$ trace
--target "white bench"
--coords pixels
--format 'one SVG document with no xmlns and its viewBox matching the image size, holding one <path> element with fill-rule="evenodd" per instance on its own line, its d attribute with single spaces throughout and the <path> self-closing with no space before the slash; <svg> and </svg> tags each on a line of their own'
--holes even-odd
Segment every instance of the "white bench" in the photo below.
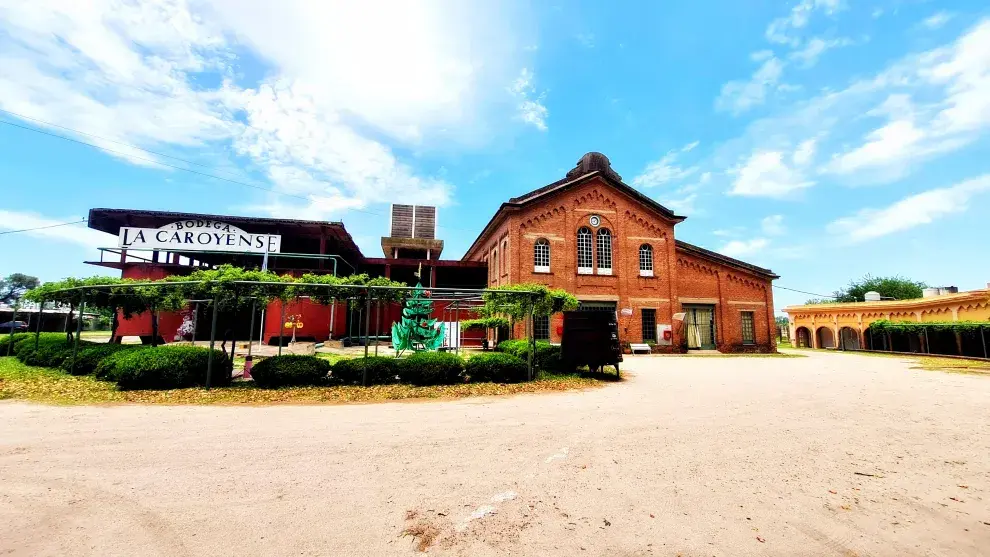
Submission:
<svg viewBox="0 0 990 557">
<path fill-rule="evenodd" d="M 630 343 L 630 351 L 634 354 L 638 351 L 644 351 L 648 353 L 652 353 L 651 346 L 645 343 Z"/>
</svg>

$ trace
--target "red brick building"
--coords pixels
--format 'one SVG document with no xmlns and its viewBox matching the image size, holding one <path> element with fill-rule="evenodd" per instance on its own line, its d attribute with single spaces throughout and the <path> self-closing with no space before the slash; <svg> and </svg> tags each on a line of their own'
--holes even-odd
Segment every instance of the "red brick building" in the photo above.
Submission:
<svg viewBox="0 0 990 557">
<path fill-rule="evenodd" d="M 512 283 L 536 282 L 576 294 L 583 309 L 613 309 L 619 312 L 620 338 L 627 342 L 656 341 L 662 351 L 677 351 L 686 347 L 730 351 L 775 351 L 775 329 L 771 283 L 778 276 L 770 271 L 675 239 L 675 225 L 685 219 L 624 183 L 603 154 L 589 152 L 560 180 L 503 203 L 464 256 L 462 260 L 487 263 L 489 288 Z M 562 318 L 558 316 L 536 323 L 536 336 L 559 341 Z"/>
</svg>

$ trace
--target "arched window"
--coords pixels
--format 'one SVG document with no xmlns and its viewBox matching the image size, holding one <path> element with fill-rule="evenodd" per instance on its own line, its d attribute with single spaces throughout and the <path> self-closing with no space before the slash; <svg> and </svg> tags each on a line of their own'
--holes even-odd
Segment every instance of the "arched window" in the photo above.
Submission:
<svg viewBox="0 0 990 557">
<path fill-rule="evenodd" d="M 495 249 L 491 259 L 492 263 L 489 269 L 493 271 L 492 282 L 496 282 L 499 275 L 499 264 L 498 251 L 499 250 Z"/>
<path fill-rule="evenodd" d="M 550 245 L 548 240 L 544 238 L 539 238 L 534 245 L 534 272 L 539 273 L 550 273 Z"/>
<path fill-rule="evenodd" d="M 608 275 L 612 273 L 612 237 L 610 231 L 605 228 L 600 228 L 597 233 L 597 262 L 598 274 Z"/>
<path fill-rule="evenodd" d="M 578 230 L 577 237 L 577 265 L 579 274 L 592 274 L 593 270 L 593 266 L 592 235 L 590 229 L 583 227 Z"/>
<path fill-rule="evenodd" d="M 640 276 L 645 276 L 650 277 L 654 276 L 653 247 L 649 244 L 642 244 L 639 249 L 639 266 Z"/>
</svg>

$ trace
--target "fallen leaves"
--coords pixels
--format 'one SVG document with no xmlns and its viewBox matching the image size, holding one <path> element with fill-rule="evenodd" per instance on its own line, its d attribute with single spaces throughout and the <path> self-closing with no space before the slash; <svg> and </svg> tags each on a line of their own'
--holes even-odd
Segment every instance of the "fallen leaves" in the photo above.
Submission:
<svg viewBox="0 0 990 557">
<path fill-rule="evenodd" d="M 604 386 L 606 382 L 597 379 L 575 375 L 549 375 L 530 382 L 510 384 L 475 383 L 421 387 L 406 385 L 311 387 L 293 387 L 277 389 L 256 388 L 252 382 L 238 382 L 229 387 L 209 389 L 195 388 L 164 390 L 119 391 L 114 383 L 99 381 L 90 376 L 72 376 L 58 370 L 26 366 L 14 358 L 2 357 L 0 361 L 0 399 L 13 399 L 63 405 L 114 403 L 165 404 L 221 404 L 329 404 L 417 399 L 449 399 L 482 396 L 500 396 L 524 393 L 555 392 Z"/>
</svg>

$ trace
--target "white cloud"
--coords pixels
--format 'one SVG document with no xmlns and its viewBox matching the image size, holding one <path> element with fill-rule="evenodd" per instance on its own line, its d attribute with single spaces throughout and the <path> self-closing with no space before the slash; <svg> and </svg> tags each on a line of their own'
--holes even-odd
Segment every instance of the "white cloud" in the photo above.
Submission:
<svg viewBox="0 0 990 557">
<path fill-rule="evenodd" d="M 774 20 L 767 27 L 765 36 L 769 42 L 780 44 L 785 44 L 796 48 L 800 43 L 800 39 L 795 36 L 794 31 L 805 27 L 814 11 L 819 10 L 831 15 L 843 7 L 841 0 L 801 0 L 791 11 L 788 15 Z"/>
<path fill-rule="evenodd" d="M 826 168 L 830 173 L 849 174 L 868 170 L 873 181 L 889 181 L 903 176 L 922 161 L 933 156 L 956 150 L 973 142 L 990 126 L 990 20 L 983 20 L 951 45 L 930 51 L 902 62 L 890 80 L 901 92 L 907 88 L 910 92 L 891 94 L 868 115 L 887 118 L 885 124 L 866 133 L 860 145 L 837 154 Z"/>
<path fill-rule="evenodd" d="M 696 203 L 699 198 L 699 192 L 711 181 L 711 172 L 705 172 L 700 175 L 697 182 L 681 186 L 662 195 L 660 199 L 661 204 L 675 212 L 684 215 L 699 214 L 701 211 L 697 208 Z"/>
<path fill-rule="evenodd" d="M 716 109 L 727 111 L 737 114 L 744 112 L 765 102 L 768 94 L 778 88 L 778 82 L 783 72 L 784 64 L 777 58 L 772 56 L 765 60 L 748 81 L 731 81 L 724 84 L 716 101 Z"/>
<path fill-rule="evenodd" d="M 723 245 L 717 252 L 732 257 L 742 257 L 752 255 L 766 249 L 770 242 L 765 238 L 756 238 L 749 240 L 732 240 Z"/>
<path fill-rule="evenodd" d="M 864 209 L 851 216 L 838 219 L 829 224 L 827 228 L 828 232 L 843 240 L 853 243 L 862 242 L 930 223 L 945 216 L 965 211 L 971 205 L 971 199 L 977 194 L 990 191 L 990 174 L 986 174 L 950 187 L 930 190 L 907 197 L 883 209 Z"/>
<path fill-rule="evenodd" d="M 924 26 L 930 29 L 936 29 L 941 27 L 953 18 L 955 15 L 945 11 L 940 11 L 925 19 L 922 23 Z"/>
<path fill-rule="evenodd" d="M 847 38 L 840 38 L 828 40 L 816 37 L 811 39 L 801 48 L 792 52 L 788 57 L 804 68 L 809 68 L 813 66 L 817 63 L 819 57 L 827 51 L 836 48 L 852 45 L 853 41 Z"/>
<path fill-rule="evenodd" d="M 63 218 L 52 218 L 43 216 L 33 212 L 6 210 L 0 209 L 0 230 L 27 230 L 17 234 L 75 244 L 88 248 L 107 247 L 115 246 L 117 242 L 114 236 L 87 227 L 85 223 L 57 226 L 64 223 L 79 221 L 83 218 L 75 215 Z"/>
<path fill-rule="evenodd" d="M 750 54 L 750 59 L 755 62 L 762 62 L 774 56 L 773 50 L 766 49 L 764 50 L 757 51 Z"/>
<path fill-rule="evenodd" d="M 514 30 L 496 6 L 465 7 L 436 0 L 396 4 L 386 1 L 317 3 L 289 0 L 274 10 L 259 0 L 120 2 L 113 0 L 72 1 L 0 2 L 0 108 L 108 138 L 109 142 L 86 138 L 132 162 L 154 156 L 110 142 L 120 141 L 225 166 L 222 156 L 228 145 L 263 171 L 280 191 L 290 191 L 312 200 L 306 211 L 316 210 L 325 217 L 341 209 L 386 201 L 396 194 L 418 203 L 446 203 L 452 189 L 449 184 L 413 170 L 396 155 L 395 148 L 430 149 L 432 139 L 457 134 L 460 144 L 482 141 L 486 111 L 497 109 L 499 99 L 485 96 L 509 80 L 519 66 L 512 48 Z M 547 114 L 537 98 L 522 106 L 529 122 L 539 126 Z M 244 72 L 267 74 L 265 79 L 247 81 Z"/>
<path fill-rule="evenodd" d="M 921 53 L 907 55 L 873 75 L 855 81 L 843 89 L 829 90 L 788 107 L 777 115 L 752 122 L 740 137 L 723 143 L 715 152 L 712 161 L 715 168 L 732 168 L 760 153 L 781 153 L 781 160 L 802 171 L 798 177 L 785 171 L 783 183 L 805 185 L 820 174 L 841 175 L 843 185 L 888 181 L 902 177 L 934 158 L 974 144 L 990 130 L 990 19 L 983 19 L 950 44 Z M 813 149 L 792 150 L 794 145 L 801 145 L 814 137 Z M 776 160 L 765 154 L 763 162 L 773 168 Z M 805 152 L 812 161 L 805 164 Z M 824 161 L 819 168 L 815 160 Z"/>
<path fill-rule="evenodd" d="M 792 156 L 793 163 L 798 166 L 807 166 L 814 158 L 817 140 L 813 138 L 802 142 L 795 151 Z"/>
<path fill-rule="evenodd" d="M 523 68 L 518 76 L 509 88 L 509 92 L 518 100 L 517 115 L 520 120 L 537 128 L 542 131 L 547 131 L 546 120 L 548 116 L 548 110 L 543 103 L 546 93 L 541 93 L 534 98 L 535 90 L 533 83 L 534 77 L 532 71 L 527 68 Z"/>
<path fill-rule="evenodd" d="M 761 228 L 764 234 L 772 236 L 781 235 L 786 232 L 786 228 L 783 224 L 783 216 L 778 214 L 779 215 L 774 215 L 768 216 L 761 220 Z"/>
<path fill-rule="evenodd" d="M 785 160 L 785 153 L 781 151 L 759 151 L 751 154 L 746 162 L 730 170 L 730 174 L 736 176 L 729 194 L 734 195 L 768 197 L 785 197 L 792 193 L 812 186 L 815 182 L 807 177 L 804 169 L 796 165 L 789 165 Z M 792 159 L 799 158 L 792 155 Z"/>
<path fill-rule="evenodd" d="M 680 155 L 692 151 L 700 142 L 694 141 L 679 149 L 669 151 L 657 161 L 649 163 L 642 173 L 632 180 L 632 185 L 639 187 L 655 187 L 670 182 L 682 180 L 692 175 L 698 171 L 698 166 L 681 167 L 677 163 Z"/>
</svg>

